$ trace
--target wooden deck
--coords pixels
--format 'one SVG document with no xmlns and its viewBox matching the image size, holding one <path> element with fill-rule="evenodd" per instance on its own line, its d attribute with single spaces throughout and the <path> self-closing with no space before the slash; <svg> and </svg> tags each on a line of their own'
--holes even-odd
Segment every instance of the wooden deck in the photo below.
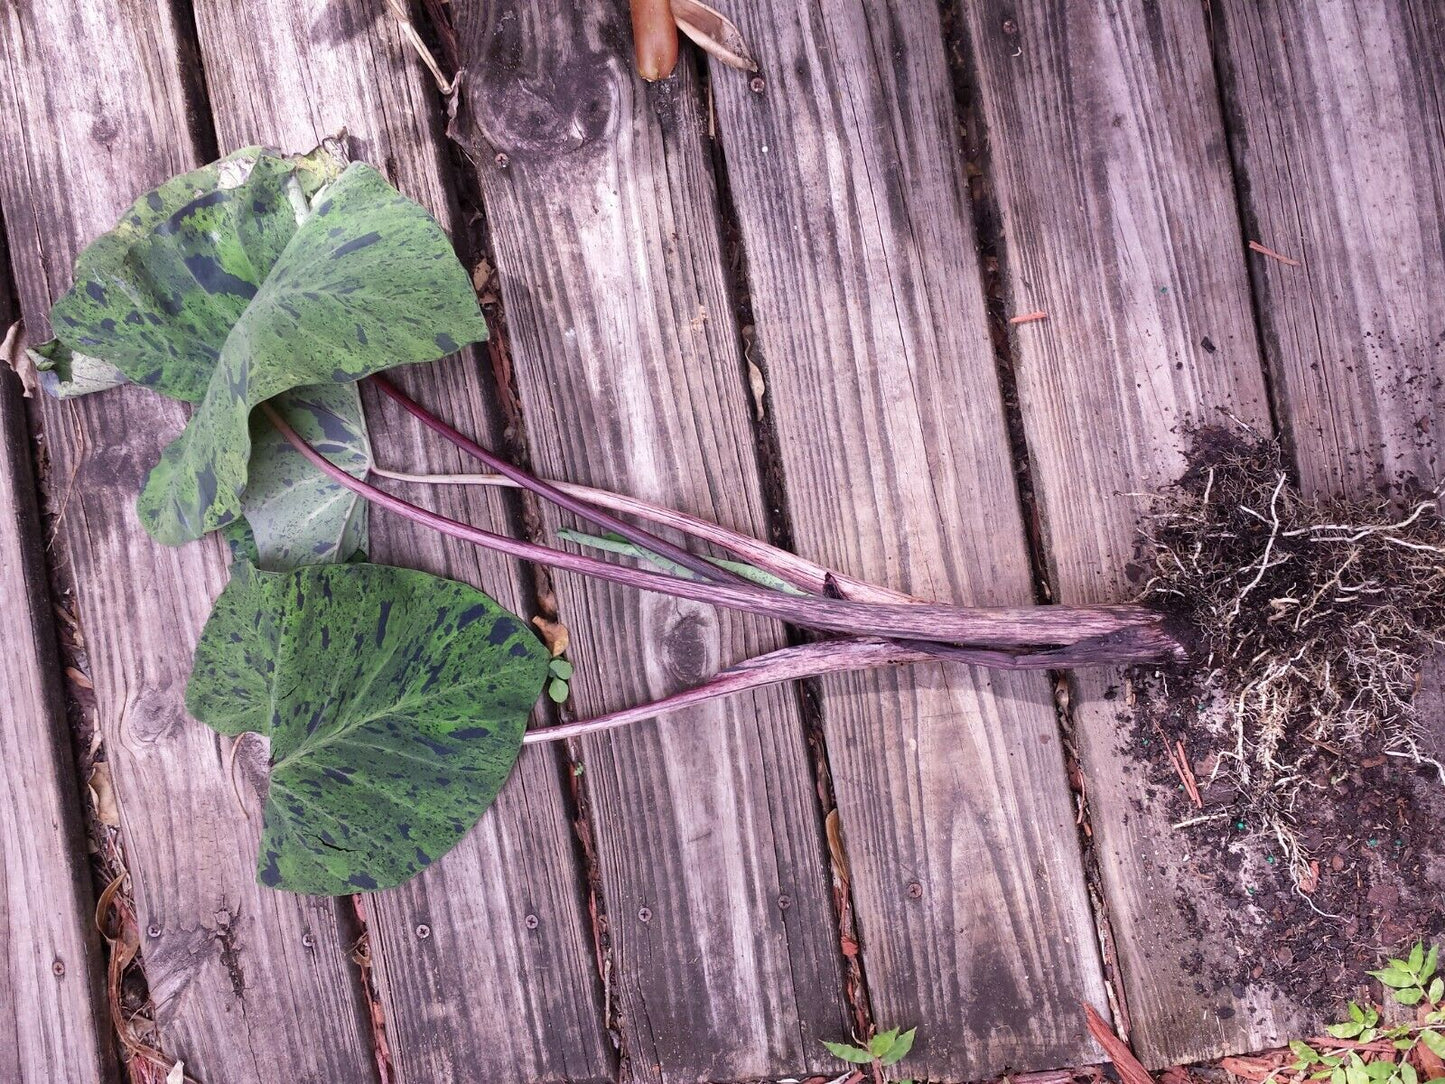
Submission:
<svg viewBox="0 0 1445 1084">
<path fill-rule="evenodd" d="M 344 126 L 355 151 L 435 213 L 479 275 L 497 334 L 485 348 L 403 374 L 413 395 L 547 475 L 638 494 L 786 544 L 812 559 L 920 596 L 982 604 L 1123 600 L 1141 494 L 1181 472 L 1185 423 L 1230 414 L 1283 435 L 1306 488 L 1357 493 L 1408 476 L 1437 477 L 1445 359 L 1445 8 L 1431 0 L 739 0 L 726 4 L 762 65 L 756 78 L 686 55 L 675 80 L 648 87 L 633 75 L 625 6 L 611 0 L 427 0 L 455 23 L 436 43 L 444 67 L 464 69 L 448 140 L 444 100 L 380 0 L 91 0 L 0 5 L 0 322 L 16 307 L 37 343 L 78 251 L 146 187 L 228 149 L 256 142 L 301 151 Z M 68 403 L 30 399 L 0 370 L 0 707 L 0 1080 L 116 1081 L 120 1072 L 82 829 L 86 789 L 73 768 L 77 679 L 109 772 L 160 1048 L 205 1084 L 289 1081 L 746 1081 L 838 1072 L 820 1042 L 871 1024 L 920 1027 L 909 1075 L 954 1082 L 1099 1061 L 1080 1003 L 1106 1009 L 1151 1066 L 1274 1044 L 1300 1021 L 1265 987 L 1197 987 L 1180 893 L 1191 869 L 1120 741 L 1115 673 L 1005 675 L 941 665 L 762 692 L 552 751 L 531 746 L 494 809 L 449 857 L 404 888 L 348 901 L 280 895 L 252 882 L 264 765 L 237 755 L 233 793 L 228 742 L 186 717 L 181 701 L 193 643 L 227 572 L 220 545 L 156 546 L 133 518 L 133 494 L 184 416 L 176 405 L 131 388 Z M 789 637 L 782 627 L 560 575 L 554 580 L 377 515 L 373 557 L 474 581 L 519 612 L 556 612 L 571 630 L 579 717 L 664 694 Z M 463 468 L 380 402 L 369 402 L 381 462 L 413 471 Z M 499 497 L 417 490 L 416 497 L 486 526 L 549 533 L 562 521 Z M 71 591 L 79 627 L 59 651 L 53 590 Z M 1250 239 L 1289 255 L 1298 265 L 1249 251 Z"/>
</svg>

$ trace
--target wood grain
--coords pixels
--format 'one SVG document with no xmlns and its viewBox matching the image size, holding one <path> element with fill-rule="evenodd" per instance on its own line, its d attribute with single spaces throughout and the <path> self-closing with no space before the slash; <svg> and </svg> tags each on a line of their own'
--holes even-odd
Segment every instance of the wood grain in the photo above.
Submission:
<svg viewBox="0 0 1445 1084">
<path fill-rule="evenodd" d="M 926 1 L 819 4 L 769 0 L 731 11 L 761 62 L 762 87 L 719 65 L 712 69 L 718 128 L 747 258 L 758 359 L 767 371 L 768 414 L 778 436 L 796 546 L 809 558 L 926 598 L 989 605 L 1031 602 L 1030 574 L 987 324 L 937 7 Z M 822 682 L 822 707 L 875 1017 L 880 1027 L 921 1025 L 915 1052 L 900 1066 L 910 1075 L 960 1080 L 1080 1062 L 1094 1055 L 1077 1005 L 1104 995 L 1049 682 L 1045 677 L 937 667 Z"/>
<path fill-rule="evenodd" d="M 371 941 L 393 1063 L 399 1080 L 600 1080 L 611 1075 L 601 1024 L 600 986 L 555 755 L 529 749 L 491 810 L 463 843 L 412 883 L 367 899 Z M 273 0 L 246 4 L 201 0 L 195 10 L 216 128 L 223 150 L 259 141 L 289 150 L 303 150 L 345 126 L 356 157 L 375 163 L 404 192 L 423 203 L 454 233 L 459 223 L 440 128 L 437 92 L 381 2 L 341 0 L 319 9 Z M 372 559 L 419 568 L 478 584 L 516 612 L 534 609 L 515 564 L 381 513 L 372 514 Z M 494 447 L 498 431 L 475 353 L 398 373 L 412 394 Z M 367 396 L 378 461 L 407 471 L 466 470 L 446 446 L 378 397 Z M 494 494 L 450 488 L 413 491 L 410 496 L 453 517 L 508 532 L 508 506 Z"/>
<path fill-rule="evenodd" d="M 48 501 L 61 515 L 56 552 L 67 558 L 88 650 L 99 721 L 111 766 L 143 939 L 141 951 L 165 1046 L 197 1079 L 247 1082 L 371 1080 L 370 1048 L 345 934 L 334 901 L 304 899 L 258 888 L 252 874 L 260 820 L 242 818 L 226 778 L 226 743 L 185 716 L 182 701 L 191 648 L 225 575 L 220 548 L 214 541 L 170 550 L 153 543 L 136 522 L 133 505 L 145 473 L 184 420 L 178 405 L 129 387 L 68 404 L 46 401 L 42 414 L 51 467 Z M 74 256 L 146 188 L 194 164 L 170 6 L 99 0 L 83 5 L 4 5 L 0 13 L 0 193 L 22 308 L 32 342 L 46 337 L 48 307 L 69 284 Z"/>
<path fill-rule="evenodd" d="M 1197 4 L 1033 2 L 962 4 L 988 140 L 988 162 L 1002 220 L 1006 303 L 1011 314 L 1043 310 L 1049 317 L 1012 332 L 1018 383 L 1050 571 L 1060 602 L 1122 601 L 1133 593 L 1125 575 L 1145 494 L 1183 473 L 1187 423 L 1221 423 L 1224 409 L 1268 432 L 1269 412 L 1250 308 L 1243 248 L 1203 17 Z M 1075 725 L 1092 811 L 1092 824 L 1130 1009 L 1134 1047 L 1151 1066 L 1186 1062 L 1276 1043 L 1288 1017 L 1268 990 L 1230 986 L 1219 978 L 1238 969 L 1233 946 L 1200 936 L 1185 914 L 1219 907 L 1161 802 L 1149 801 L 1143 772 L 1124 746 L 1130 723 L 1113 702 L 1120 676 L 1090 671 L 1077 676 L 1073 690 Z"/>
<path fill-rule="evenodd" d="M 94 899 L 79 819 L 81 807 L 63 695 L 31 461 L 32 449 L 19 380 L 0 363 L 0 596 L 7 600 L 0 630 L 0 834 L 0 1079 L 25 1084 L 62 1080 L 85 1084 L 114 1081 L 117 1068 L 102 987 L 105 964 L 93 923 Z M 0 326 L 8 327 L 12 318 L 0 300 Z"/>
<path fill-rule="evenodd" d="M 455 7 L 466 77 L 456 133 L 477 164 L 496 253 L 533 460 L 544 474 L 639 495 L 758 535 L 766 532 L 737 334 L 722 274 L 714 189 L 702 141 L 703 123 L 690 74 L 645 89 L 635 75 L 622 5 L 499 2 Z M 611 978 L 633 1079 L 654 1081 L 734 1080 L 804 1073 L 832 1064 L 818 1040 L 844 1031 L 838 944 L 804 737 L 793 692 L 774 688 L 583 742 L 583 762 L 614 959 Z M 779 631 L 734 614 L 561 577 L 556 588 L 578 667 L 572 708 L 583 716 L 671 693 L 742 657 L 780 645 Z"/>
<path fill-rule="evenodd" d="M 1358 0 L 1318 3 L 1262 2 L 1218 4 L 1214 24 L 1249 228 L 1260 242 L 1300 261 L 1295 267 L 1258 255 L 1250 256 L 1265 344 L 1284 423 L 1306 491 L 1360 495 L 1415 477 L 1431 487 L 1441 477 L 1440 428 L 1445 422 L 1445 322 L 1440 313 L 1445 287 L 1445 95 L 1445 10 L 1437 3 Z"/>
</svg>

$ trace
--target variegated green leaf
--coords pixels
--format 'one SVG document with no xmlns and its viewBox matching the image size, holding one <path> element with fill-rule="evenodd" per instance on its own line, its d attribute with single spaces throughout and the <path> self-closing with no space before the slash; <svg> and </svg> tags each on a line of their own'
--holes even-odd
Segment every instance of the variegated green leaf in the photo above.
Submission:
<svg viewBox="0 0 1445 1084">
<path fill-rule="evenodd" d="M 202 401 L 228 334 L 257 292 L 308 210 L 308 201 L 324 183 L 339 173 L 342 162 L 323 149 L 303 158 L 289 158 L 252 146 L 167 182 L 138 199 L 114 229 L 88 246 L 77 260 L 74 286 L 52 307 L 51 320 L 57 339 L 72 351 L 103 360 L 131 380 L 190 403 Z"/>
<path fill-rule="evenodd" d="M 226 735 L 252 730 L 270 738 L 270 776 L 258 869 L 261 884 L 298 893 L 342 894 L 390 887 L 410 878 L 446 852 L 471 828 L 499 791 L 517 757 L 527 718 L 547 674 L 549 652 L 525 623 L 474 588 L 420 572 L 367 564 L 312 566 L 286 573 L 267 573 L 239 563 L 200 637 L 186 702 L 194 716 Z"/>
<path fill-rule="evenodd" d="M 168 182 L 139 199 L 113 230 L 88 247 L 77 262 L 76 283 L 51 313 L 60 337 L 31 350 L 44 388 L 56 397 L 74 397 L 125 383 L 128 375 L 171 397 L 194 401 L 203 397 L 232 326 L 310 210 L 309 201 L 343 170 L 344 160 L 324 146 L 307 155 L 285 156 L 251 147 Z M 256 428 L 243 514 L 255 520 L 243 530 L 249 556 L 271 570 L 344 558 L 365 547 L 367 510 L 352 495 L 306 462 L 267 425 Z M 280 396 L 276 405 L 310 441 L 326 444 L 328 457 L 361 478 L 370 462 L 363 412 L 354 390 L 336 390 L 329 384 Z"/>
<path fill-rule="evenodd" d="M 160 541 L 178 545 L 234 520 L 242 511 L 251 448 L 250 413 L 257 404 L 301 385 L 355 380 L 394 365 L 432 360 L 485 337 L 485 325 L 467 274 L 440 228 L 422 207 L 396 192 L 372 167 L 356 162 L 324 191 L 229 334 L 202 403 L 184 433 L 168 447 L 147 482 L 138 505 L 141 521 Z"/>
<path fill-rule="evenodd" d="M 261 568 L 281 571 L 309 564 L 345 561 L 368 548 L 367 509 L 365 500 L 314 468 L 286 441 L 264 415 L 257 413 L 251 421 L 252 451 L 242 509 Z M 273 401 L 273 405 L 308 444 L 356 478 L 364 479 L 371 466 L 371 453 L 356 383 L 307 385 L 282 394 Z"/>
<path fill-rule="evenodd" d="M 104 360 L 74 351 L 59 339 L 55 339 L 29 349 L 28 353 L 39 375 L 41 387 L 52 396 L 62 399 L 78 397 L 122 385 L 127 382 L 126 375 Z"/>
</svg>

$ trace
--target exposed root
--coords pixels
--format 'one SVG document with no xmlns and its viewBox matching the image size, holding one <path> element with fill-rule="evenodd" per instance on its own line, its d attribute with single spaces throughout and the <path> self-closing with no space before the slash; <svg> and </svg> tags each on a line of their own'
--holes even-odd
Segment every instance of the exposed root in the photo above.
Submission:
<svg viewBox="0 0 1445 1084">
<path fill-rule="evenodd" d="M 1385 753 L 1423 763 L 1414 699 L 1425 657 L 1445 642 L 1445 530 L 1435 492 L 1420 492 L 1405 502 L 1383 496 L 1359 501 L 1307 500 L 1291 482 L 1274 441 L 1244 439 L 1232 430 L 1206 429 L 1197 433 L 1194 466 L 1171 492 L 1160 498 L 1145 525 L 1141 559 L 1142 598 L 1181 617 L 1197 634 L 1196 655 L 1203 674 L 1197 691 L 1213 702 L 1198 717 L 1218 732 L 1219 773 L 1233 778 L 1245 800 L 1265 817 L 1298 880 L 1308 874 L 1309 858 L 1291 831 L 1292 811 L 1303 800 L 1321 754 L 1356 760 Z"/>
</svg>

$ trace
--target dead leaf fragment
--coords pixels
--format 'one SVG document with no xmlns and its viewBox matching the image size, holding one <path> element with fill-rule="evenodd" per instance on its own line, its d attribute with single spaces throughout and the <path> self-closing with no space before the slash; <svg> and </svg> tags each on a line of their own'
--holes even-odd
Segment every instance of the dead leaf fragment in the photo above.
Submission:
<svg viewBox="0 0 1445 1084">
<path fill-rule="evenodd" d="M 850 871 L 842 836 L 841 823 L 837 809 L 833 809 L 827 815 L 825 822 L 826 835 L 834 867 L 840 880 L 846 885 L 850 879 Z"/>
<path fill-rule="evenodd" d="M 1306 874 L 1300 878 L 1298 885 L 1301 892 L 1310 894 L 1317 890 L 1320 880 L 1320 863 L 1316 860 L 1311 860 Z"/>
<path fill-rule="evenodd" d="M 15 371 L 21 382 L 24 398 L 32 398 L 38 385 L 38 376 L 34 360 L 28 351 L 21 349 L 20 342 L 23 327 L 22 322 L 16 321 L 9 328 L 0 344 L 0 362 L 8 365 Z"/>
<path fill-rule="evenodd" d="M 118 806 L 111 779 L 108 762 L 100 761 L 93 766 L 88 782 L 93 797 L 97 820 L 106 825 L 116 827 L 120 825 Z"/>
<path fill-rule="evenodd" d="M 678 29 L 702 49 L 722 62 L 739 70 L 756 72 L 758 67 L 737 27 L 717 10 L 698 0 L 672 0 L 671 7 Z"/>
<path fill-rule="evenodd" d="M 539 634 L 548 647 L 553 658 L 559 657 L 567 651 L 570 641 L 570 634 L 566 625 L 559 621 L 551 621 L 541 616 L 534 616 L 531 622 L 539 629 Z"/>
<path fill-rule="evenodd" d="M 167 1074 L 165 1080 L 167 1084 L 184 1084 L 185 1080 L 184 1063 L 178 1060 Z"/>
</svg>

